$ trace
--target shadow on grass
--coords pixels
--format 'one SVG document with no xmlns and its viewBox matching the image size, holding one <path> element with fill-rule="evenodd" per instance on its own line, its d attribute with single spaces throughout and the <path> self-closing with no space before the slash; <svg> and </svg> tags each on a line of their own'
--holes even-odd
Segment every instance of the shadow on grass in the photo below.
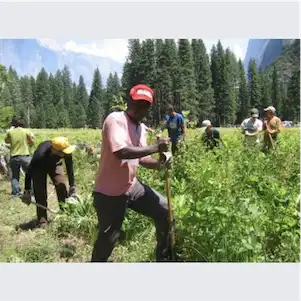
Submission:
<svg viewBox="0 0 301 301">
<path fill-rule="evenodd" d="M 50 221 L 49 220 L 47 224 L 40 224 L 38 220 L 36 219 L 17 225 L 15 229 L 16 229 L 16 231 L 20 230 L 25 231 L 33 230 L 36 229 L 45 228 L 49 225 Z"/>
</svg>

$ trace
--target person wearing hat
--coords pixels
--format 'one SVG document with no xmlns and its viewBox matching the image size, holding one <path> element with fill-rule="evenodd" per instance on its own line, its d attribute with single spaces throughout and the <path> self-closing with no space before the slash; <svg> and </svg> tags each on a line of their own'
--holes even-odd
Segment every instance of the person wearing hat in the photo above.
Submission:
<svg viewBox="0 0 301 301">
<path fill-rule="evenodd" d="M 276 109 L 272 106 L 270 106 L 264 109 L 266 116 L 266 118 L 263 129 L 264 131 L 264 151 L 272 149 L 275 149 L 277 145 L 277 139 L 278 135 L 281 131 L 282 126 L 282 122 L 280 118 L 276 116 Z"/>
<path fill-rule="evenodd" d="M 203 134 L 208 126 L 211 125 L 211 121 L 209 120 L 205 120 L 202 122 L 201 129 L 201 133 Z"/>
<path fill-rule="evenodd" d="M 47 207 L 47 175 L 49 175 L 55 187 L 56 192 L 60 207 L 67 197 L 75 194 L 76 190 L 74 179 L 73 161 L 72 154 L 76 147 L 76 146 L 70 144 L 67 138 L 63 137 L 58 137 L 51 140 L 44 141 L 38 145 L 25 176 L 25 190 L 22 199 L 23 202 L 29 205 L 31 201 L 31 194 L 32 196 L 31 188 L 33 188 L 33 192 L 36 202 L 41 205 Z M 46 225 L 48 221 L 47 218 L 47 211 L 37 206 L 37 227 Z M 69 183 L 69 194 L 67 191 L 62 163 L 63 158 L 65 162 Z"/>
<path fill-rule="evenodd" d="M 159 134 L 161 134 L 166 128 L 168 131 L 168 135 L 171 141 L 171 147 L 173 156 L 176 152 L 178 148 L 178 142 L 185 139 L 186 137 L 186 127 L 185 123 L 184 118 L 180 113 L 177 113 L 172 105 L 168 105 L 167 108 L 167 114 L 165 118 L 165 122 Z"/>
<path fill-rule="evenodd" d="M 201 132 L 202 130 L 202 136 L 201 138 L 207 150 L 211 150 L 215 148 L 216 147 L 220 148 L 222 145 L 222 140 L 220 134 L 220 132 L 215 128 L 213 126 L 210 120 L 204 120 L 202 123 Z"/>
<path fill-rule="evenodd" d="M 159 170 L 166 167 L 166 163 L 151 157 L 151 154 L 167 152 L 169 139 L 167 138 L 160 138 L 152 145 L 147 145 L 145 130 L 141 125 L 141 121 L 146 117 L 150 108 L 153 103 L 153 91 L 150 87 L 140 84 L 133 87 L 130 92 L 126 111 L 110 113 L 105 119 L 102 130 L 102 147 L 98 171 L 95 182 L 94 195 L 94 205 L 97 213 L 99 232 L 92 253 L 91 262 L 106 262 L 110 256 L 120 236 L 121 229 L 127 207 L 152 219 L 155 223 L 157 244 L 156 251 L 156 261 L 166 261 L 169 257 L 168 235 L 169 231 L 168 214 L 168 203 L 166 198 L 136 178 L 137 167 L 140 165 L 145 168 Z"/>
<path fill-rule="evenodd" d="M 259 146 L 260 142 L 260 137 L 259 135 L 262 131 L 263 126 L 263 122 L 259 119 L 259 112 L 257 108 L 253 108 L 250 113 L 251 113 L 251 117 L 245 119 L 241 124 L 241 131 L 243 135 L 244 133 L 244 143 L 246 147 Z"/>
</svg>

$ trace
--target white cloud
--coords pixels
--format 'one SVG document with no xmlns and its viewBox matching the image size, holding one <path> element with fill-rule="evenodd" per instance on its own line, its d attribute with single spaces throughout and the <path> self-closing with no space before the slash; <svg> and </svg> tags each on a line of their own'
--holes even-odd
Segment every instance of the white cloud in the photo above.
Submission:
<svg viewBox="0 0 301 301">
<path fill-rule="evenodd" d="M 128 39 L 109 39 L 93 41 L 80 41 L 74 40 L 62 41 L 58 41 L 50 39 L 41 39 L 40 42 L 45 45 L 53 49 L 61 51 L 62 50 L 66 50 L 80 53 L 84 53 L 97 56 L 108 57 L 119 62 L 124 63 L 127 55 L 128 55 Z M 224 48 L 230 48 L 235 54 L 239 58 L 244 59 L 247 47 L 248 39 L 221 39 L 221 42 Z M 203 39 L 206 46 L 208 54 L 210 53 L 212 46 L 217 44 L 218 39 Z"/>
<path fill-rule="evenodd" d="M 244 60 L 245 55 L 246 53 L 248 41 L 248 39 L 220 39 L 222 45 L 224 49 L 229 48 L 235 54 L 238 59 Z M 207 50 L 207 53 L 210 53 L 211 49 L 213 45 L 217 45 L 218 41 L 218 39 L 210 40 L 205 39 L 204 42 L 206 46 Z"/>
<path fill-rule="evenodd" d="M 240 46 L 236 44 L 234 44 L 232 50 L 236 56 L 238 60 L 240 58 L 242 61 L 244 58 L 245 54 Z"/>
<path fill-rule="evenodd" d="M 106 39 L 108 40 L 78 42 L 74 40 L 65 41 L 61 42 L 55 40 L 49 39 L 41 39 L 40 42 L 50 48 L 61 51 L 62 50 L 70 51 L 87 54 L 105 57 L 108 57 L 112 59 L 120 62 L 124 62 L 128 53 L 127 43 L 128 43 L 126 39 Z"/>
</svg>

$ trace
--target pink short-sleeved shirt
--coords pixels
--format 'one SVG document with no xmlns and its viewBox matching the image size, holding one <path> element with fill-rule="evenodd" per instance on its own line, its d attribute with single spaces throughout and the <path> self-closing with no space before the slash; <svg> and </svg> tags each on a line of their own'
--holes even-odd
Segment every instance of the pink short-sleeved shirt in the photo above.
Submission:
<svg viewBox="0 0 301 301">
<path fill-rule="evenodd" d="M 107 116 L 104 122 L 102 132 L 102 146 L 101 155 L 99 163 L 99 169 L 96 177 L 95 186 L 95 191 L 110 196 L 118 196 L 124 194 L 129 191 L 136 180 L 136 169 L 142 159 L 120 160 L 114 153 L 128 146 L 146 146 L 147 144 L 145 130 L 141 125 L 137 125 L 129 118 L 125 112 L 113 112 Z"/>
</svg>

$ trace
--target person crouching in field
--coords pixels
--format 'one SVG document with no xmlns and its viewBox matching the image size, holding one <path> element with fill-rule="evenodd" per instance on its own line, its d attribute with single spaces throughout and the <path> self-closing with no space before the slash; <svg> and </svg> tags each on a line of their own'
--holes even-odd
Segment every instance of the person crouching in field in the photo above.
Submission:
<svg viewBox="0 0 301 301">
<path fill-rule="evenodd" d="M 22 199 L 23 202 L 29 205 L 31 201 L 31 189 L 33 186 L 33 192 L 36 202 L 41 205 L 47 207 L 47 175 L 49 175 L 55 187 L 56 193 L 61 208 L 61 203 L 64 203 L 66 198 L 74 194 L 76 190 L 74 180 L 73 161 L 72 154 L 76 147 L 70 144 L 65 137 L 57 137 L 52 140 L 48 140 L 40 143 L 33 155 L 33 157 L 25 176 L 25 190 Z M 39 207 L 37 207 L 37 217 L 38 219 L 34 227 L 44 226 L 48 223 L 46 210 Z M 64 174 L 62 163 L 63 158 L 65 162 L 69 181 L 69 194 L 67 191 Z"/>
<path fill-rule="evenodd" d="M 260 137 L 259 135 L 262 131 L 263 127 L 263 123 L 259 118 L 258 120 L 259 114 L 259 113 L 258 109 L 254 108 L 251 111 L 251 117 L 245 119 L 241 124 L 241 130 L 243 135 L 244 133 L 244 143 L 245 147 L 252 147 L 254 146 L 259 147 L 260 143 Z"/>
<path fill-rule="evenodd" d="M 94 205 L 97 213 L 99 230 L 97 239 L 95 243 L 92 255 L 91 262 L 106 262 L 110 256 L 116 243 L 120 237 L 120 232 L 127 207 L 154 220 L 156 231 L 157 244 L 156 253 L 156 261 L 164 261 L 169 259 L 170 250 L 168 244 L 168 234 L 169 230 L 168 215 L 168 203 L 166 199 L 156 191 L 138 180 L 136 177 L 136 172 L 138 165 L 151 169 L 159 170 L 165 167 L 160 161 L 152 158 L 151 154 L 166 152 L 168 149 L 169 138 L 160 138 L 155 145 L 147 145 L 144 129 L 141 125 L 141 122 L 148 112 L 153 102 L 153 90 L 149 87 L 145 85 L 136 85 L 130 91 L 130 96 L 127 103 L 127 110 L 120 112 L 114 112 L 108 115 L 104 122 L 102 130 L 102 147 L 98 173 L 96 177 L 94 193 Z"/>
<path fill-rule="evenodd" d="M 212 150 L 215 148 L 221 148 L 222 146 L 222 141 L 220 133 L 217 129 L 213 127 L 213 126 L 209 120 L 206 120 L 202 122 L 202 126 L 203 132 L 201 139 L 207 150 Z"/>
<path fill-rule="evenodd" d="M 281 119 L 276 116 L 276 110 L 272 105 L 264 109 L 265 113 L 266 111 L 266 120 L 263 127 L 264 133 L 264 145 L 263 150 L 264 152 L 269 151 L 272 149 L 276 149 L 277 145 L 277 141 L 278 135 L 281 131 L 282 126 L 282 122 Z"/>
</svg>

